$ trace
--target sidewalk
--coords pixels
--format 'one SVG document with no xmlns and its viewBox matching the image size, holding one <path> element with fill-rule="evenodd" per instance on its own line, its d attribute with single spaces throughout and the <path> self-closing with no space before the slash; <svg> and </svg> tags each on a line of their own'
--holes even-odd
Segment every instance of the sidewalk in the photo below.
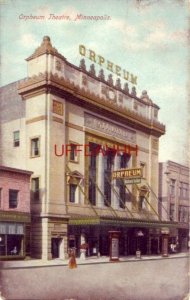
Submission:
<svg viewBox="0 0 190 300">
<path fill-rule="evenodd" d="M 2 261 L 1 264 L 1 269 L 5 269 L 26 268 L 42 267 L 61 266 L 67 266 L 68 264 L 68 259 L 62 260 L 64 259 L 57 259 L 49 260 L 35 259 L 31 259 L 15 261 Z M 120 257 L 119 262 L 119 263 L 126 262 L 135 262 L 149 260 L 160 260 L 177 258 L 188 257 L 190 253 L 187 252 L 183 253 L 171 254 L 167 257 L 163 257 L 160 255 L 143 255 L 140 259 L 133 256 Z M 77 263 L 77 265 L 90 264 L 94 264 L 113 263 L 109 261 L 109 257 L 105 256 L 100 256 L 102 257 L 88 257 L 84 260 L 83 260 L 79 258 L 76 259 Z"/>
</svg>

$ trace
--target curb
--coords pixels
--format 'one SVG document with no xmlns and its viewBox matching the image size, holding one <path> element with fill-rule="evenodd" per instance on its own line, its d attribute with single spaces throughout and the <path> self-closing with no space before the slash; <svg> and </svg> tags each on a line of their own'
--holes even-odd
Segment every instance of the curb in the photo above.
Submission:
<svg viewBox="0 0 190 300">
<path fill-rule="evenodd" d="M 77 266 L 81 266 L 99 264 L 108 264 L 129 263 L 133 263 L 149 261 L 158 261 L 162 260 L 188 258 L 189 256 L 187 253 L 186 255 L 180 256 L 174 256 L 149 258 L 145 257 L 143 260 L 143 256 L 140 258 L 136 258 L 121 260 L 117 262 L 107 261 L 89 261 L 89 263 L 86 259 L 84 262 L 80 262 L 80 260 L 77 261 Z M 7 266 L 3 267 L 3 265 L 0 270 L 2 271 L 5 270 L 24 269 L 38 268 L 57 267 L 68 267 L 68 262 L 63 261 L 63 263 L 60 262 L 60 264 L 50 264 L 38 265 L 20 266 Z"/>
</svg>

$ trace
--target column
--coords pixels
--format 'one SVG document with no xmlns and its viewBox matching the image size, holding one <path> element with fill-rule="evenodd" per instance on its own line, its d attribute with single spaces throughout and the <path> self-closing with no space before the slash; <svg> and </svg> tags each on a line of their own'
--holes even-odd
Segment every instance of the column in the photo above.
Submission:
<svg viewBox="0 0 190 300">
<path fill-rule="evenodd" d="M 112 181 L 115 192 L 112 189 L 112 206 L 116 209 L 120 208 L 119 207 L 119 196 L 118 198 L 119 192 L 119 188 L 116 183 L 118 181 L 115 179 Z M 120 156 L 116 154 L 114 161 L 114 170 L 119 170 L 120 168 Z"/>
<path fill-rule="evenodd" d="M 59 258 L 64 259 L 65 259 L 64 246 L 64 238 L 62 238 L 59 244 Z"/>
<path fill-rule="evenodd" d="M 48 218 L 43 218 L 42 221 L 42 259 L 45 260 L 52 259 L 51 248 L 49 247 L 49 243 L 51 239 L 51 236 L 48 235 Z"/>
<path fill-rule="evenodd" d="M 98 169 L 97 184 L 102 193 L 104 193 L 104 158 L 102 153 L 100 152 L 98 155 L 97 160 L 98 158 L 97 166 L 98 164 Z M 96 192 L 96 197 L 97 201 L 96 202 L 98 207 L 104 207 L 104 199 L 100 192 L 97 189 Z"/>
</svg>

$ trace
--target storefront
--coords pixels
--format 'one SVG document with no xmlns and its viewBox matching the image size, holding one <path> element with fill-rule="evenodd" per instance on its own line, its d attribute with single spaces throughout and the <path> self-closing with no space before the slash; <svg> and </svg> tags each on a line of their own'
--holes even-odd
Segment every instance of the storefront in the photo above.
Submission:
<svg viewBox="0 0 190 300">
<path fill-rule="evenodd" d="M 4 219 L 9 219 L 9 222 L 8 220 L 6 221 L 0 222 L 0 258 L 3 259 L 20 259 L 25 257 L 25 256 L 30 254 L 30 228 L 29 224 L 30 220 L 30 216 L 28 215 L 24 215 L 20 213 L 14 214 L 14 215 L 9 212 L 1 212 L 0 214 L 1 220 Z"/>
<path fill-rule="evenodd" d="M 178 238 L 177 242 L 178 248 L 180 252 L 184 252 L 188 251 L 188 245 L 189 229 L 187 228 L 179 228 L 178 231 Z"/>
<path fill-rule="evenodd" d="M 143 255 L 162 255 L 162 238 L 164 233 L 163 229 L 169 232 L 176 224 L 171 222 L 167 222 L 140 220 L 126 220 L 98 218 L 94 220 L 94 225 L 90 219 L 88 225 L 88 219 L 72 219 L 69 221 L 68 232 L 68 247 L 75 247 L 78 257 L 80 253 L 81 237 L 85 238 L 85 242 L 89 245 L 86 251 L 87 256 L 110 256 L 110 239 L 109 232 L 116 231 L 120 233 L 119 238 L 119 256 L 136 255 L 136 251 L 140 250 Z M 164 240 L 167 244 L 167 249 L 169 246 L 169 235 L 170 234 L 166 235 Z"/>
</svg>

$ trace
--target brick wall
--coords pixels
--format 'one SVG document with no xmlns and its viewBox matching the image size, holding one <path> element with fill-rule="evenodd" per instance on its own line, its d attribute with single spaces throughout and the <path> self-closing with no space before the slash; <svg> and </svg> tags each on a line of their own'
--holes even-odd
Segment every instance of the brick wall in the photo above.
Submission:
<svg viewBox="0 0 190 300">
<path fill-rule="evenodd" d="M 0 210 L 7 211 L 23 212 L 30 213 L 30 175 L 28 174 L 13 172 L 12 171 L 0 170 L 0 181 L 1 197 Z M 18 196 L 18 204 L 16 208 L 9 208 L 9 189 L 17 190 L 19 191 Z"/>
</svg>

